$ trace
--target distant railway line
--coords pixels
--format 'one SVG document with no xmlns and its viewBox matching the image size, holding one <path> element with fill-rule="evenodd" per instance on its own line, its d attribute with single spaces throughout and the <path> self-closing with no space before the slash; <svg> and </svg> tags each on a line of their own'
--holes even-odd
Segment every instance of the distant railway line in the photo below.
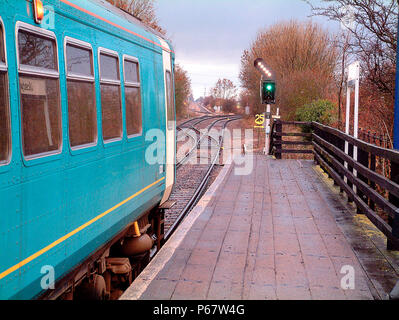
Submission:
<svg viewBox="0 0 399 320">
<path fill-rule="evenodd" d="M 182 132 L 185 129 L 190 129 L 197 135 L 194 137 L 187 132 L 187 136 L 193 141 L 192 148 L 177 161 L 177 169 L 176 182 L 170 200 L 176 203 L 172 208 L 166 210 L 165 215 L 165 240 L 169 239 L 180 223 L 192 209 L 198 201 L 206 189 L 211 174 L 220 159 L 220 153 L 223 146 L 223 139 L 225 130 L 229 124 L 242 118 L 238 116 L 205 116 L 200 118 L 192 119 L 182 124 L 178 127 Z M 199 148 L 208 138 L 207 148 Z M 217 128 L 218 135 L 216 135 L 209 131 Z M 206 129 L 204 134 L 200 129 Z M 204 122 L 207 122 L 204 128 Z"/>
</svg>

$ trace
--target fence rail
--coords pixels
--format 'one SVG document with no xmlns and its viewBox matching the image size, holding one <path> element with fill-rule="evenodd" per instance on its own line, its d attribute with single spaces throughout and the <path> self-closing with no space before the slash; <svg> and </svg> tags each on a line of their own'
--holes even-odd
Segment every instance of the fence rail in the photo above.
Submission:
<svg viewBox="0 0 399 320">
<path fill-rule="evenodd" d="M 277 159 L 281 159 L 283 153 L 313 153 L 315 160 L 347 195 L 349 200 L 355 202 L 359 213 L 365 214 L 369 219 L 387 238 L 387 245 L 389 250 L 399 250 L 399 152 L 365 142 L 348 135 L 334 128 L 313 122 L 286 122 L 278 120 L 273 124 L 271 148 L 270 153 L 274 152 Z M 376 167 L 377 160 L 389 161 L 391 170 L 390 178 L 377 172 Z M 311 133 L 287 133 L 282 130 L 284 125 L 292 125 L 306 127 Z M 283 149 L 283 145 L 313 146 L 313 150 L 297 150 Z M 284 136 L 309 138 L 309 141 L 283 141 Z M 388 219 L 384 219 L 381 213 L 386 214 Z"/>
<path fill-rule="evenodd" d="M 312 145 L 311 141 L 294 141 L 284 140 L 284 137 L 294 137 L 311 138 L 313 134 L 304 132 L 283 132 L 283 125 L 290 125 L 306 127 L 311 127 L 312 123 L 308 122 L 284 121 L 278 120 L 274 122 L 272 130 L 272 142 L 270 146 L 270 153 L 274 153 L 277 159 L 281 159 L 283 154 L 311 154 L 314 152 L 312 150 L 302 149 L 292 149 L 282 148 L 286 145 L 293 146 L 307 146 Z"/>
<path fill-rule="evenodd" d="M 375 145 L 379 145 L 380 147 L 389 148 L 392 144 L 389 135 L 385 133 L 381 134 L 360 128 L 359 129 L 358 133 L 359 139 L 360 139 L 366 142 L 371 143 Z"/>
</svg>

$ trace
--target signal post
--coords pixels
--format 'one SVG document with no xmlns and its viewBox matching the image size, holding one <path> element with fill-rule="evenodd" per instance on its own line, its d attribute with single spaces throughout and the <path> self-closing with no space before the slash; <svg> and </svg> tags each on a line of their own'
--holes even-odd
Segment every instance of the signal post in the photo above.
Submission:
<svg viewBox="0 0 399 320">
<path fill-rule="evenodd" d="M 273 74 L 270 67 L 268 67 L 263 59 L 259 58 L 255 60 L 254 65 L 257 70 L 261 72 L 262 76 L 260 87 L 261 103 L 266 105 L 266 124 L 265 133 L 266 131 L 265 148 L 264 153 L 268 154 L 270 148 L 271 128 L 271 104 L 276 104 L 276 82 Z"/>
</svg>

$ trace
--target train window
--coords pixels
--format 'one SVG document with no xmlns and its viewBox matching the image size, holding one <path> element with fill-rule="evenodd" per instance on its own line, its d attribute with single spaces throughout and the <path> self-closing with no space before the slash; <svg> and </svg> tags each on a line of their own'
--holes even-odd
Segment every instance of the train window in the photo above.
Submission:
<svg viewBox="0 0 399 320">
<path fill-rule="evenodd" d="M 7 76 L 6 72 L 0 71 L 0 165 L 5 163 L 9 161 L 10 145 L 10 134 L 9 117 L 8 94 L 7 86 L 8 86 Z"/>
<path fill-rule="evenodd" d="M 120 97 L 120 87 L 114 85 L 102 84 L 101 87 L 102 114 L 103 133 L 103 137 L 105 141 L 110 140 L 117 139 L 122 137 L 122 119 Z"/>
<path fill-rule="evenodd" d="M 122 120 L 122 109 L 119 73 L 119 63 L 118 54 L 110 51 L 102 52 L 100 51 L 100 61 L 101 93 L 103 137 L 104 141 L 116 140 L 121 138 L 123 133 Z"/>
<path fill-rule="evenodd" d="M 174 93 L 173 89 L 172 76 L 170 71 L 166 71 L 166 81 L 167 101 L 167 115 L 168 129 L 172 131 L 174 127 L 175 115 Z"/>
<path fill-rule="evenodd" d="M 139 65 L 137 61 L 131 60 L 127 60 L 127 57 L 124 62 L 125 89 L 126 120 L 126 124 L 127 132 L 128 136 L 139 135 L 142 133 L 142 110 L 141 93 L 141 89 L 139 71 Z"/>
<path fill-rule="evenodd" d="M 50 32 L 27 25 L 23 28 L 22 23 L 17 34 L 18 44 L 20 93 L 21 99 L 21 110 L 22 132 L 23 152 L 26 158 L 30 158 L 60 151 L 62 144 L 59 75 L 58 70 L 55 35 Z"/>
<path fill-rule="evenodd" d="M 138 83 L 140 82 L 139 71 L 139 67 L 138 62 L 125 60 L 124 70 L 125 76 L 125 81 L 131 83 Z"/>
<path fill-rule="evenodd" d="M 23 144 L 24 156 L 29 157 L 59 150 L 61 146 L 61 130 L 60 121 L 59 98 L 59 87 L 58 80 L 38 77 L 29 77 L 20 75 L 20 85 L 22 116 Z"/>
<path fill-rule="evenodd" d="M 69 134 L 70 144 L 72 148 L 76 148 L 84 146 L 88 146 L 96 143 L 97 139 L 97 123 L 95 89 L 93 67 L 93 57 L 92 50 L 89 44 L 84 43 L 68 38 L 67 37 L 66 52 L 67 76 L 68 106 Z"/>
<path fill-rule="evenodd" d="M 20 30 L 18 34 L 19 54 L 19 61 L 20 65 L 28 66 L 53 70 L 58 70 L 57 62 L 56 43 L 53 39 L 49 39 L 40 35 L 26 31 Z"/>
<path fill-rule="evenodd" d="M 6 58 L 4 39 L 4 34 L 2 25 L 0 22 L 0 165 L 8 163 L 10 156 L 11 144 L 10 125 L 10 121 L 8 97 L 8 84 Z"/>
<path fill-rule="evenodd" d="M 94 76 L 93 71 L 93 66 L 92 51 L 90 47 L 86 48 L 82 48 L 72 43 L 68 43 L 66 47 L 67 65 L 67 71 L 69 75 L 76 75 L 92 77 Z M 73 40 L 66 40 L 69 41 Z"/>
<path fill-rule="evenodd" d="M 101 76 L 102 79 L 111 80 L 119 80 L 119 76 L 118 57 L 116 56 L 112 56 L 105 54 L 102 53 L 100 56 Z"/>
<path fill-rule="evenodd" d="M 126 105 L 126 118 L 127 134 L 130 136 L 134 135 L 138 135 L 142 133 L 142 119 L 141 100 L 140 87 L 125 87 Z"/>
</svg>

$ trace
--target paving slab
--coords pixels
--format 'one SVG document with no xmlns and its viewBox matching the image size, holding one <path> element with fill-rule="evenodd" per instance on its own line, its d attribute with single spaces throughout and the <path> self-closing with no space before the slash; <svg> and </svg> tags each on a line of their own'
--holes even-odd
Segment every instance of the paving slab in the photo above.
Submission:
<svg viewBox="0 0 399 320">
<path fill-rule="evenodd" d="M 391 259 L 380 261 L 381 268 L 373 273 L 368 270 L 367 263 L 384 259 L 372 251 L 359 255 L 352 237 L 366 236 L 362 229 L 348 231 L 348 223 L 353 221 L 353 210 L 339 201 L 339 193 L 335 194 L 323 179 L 312 161 L 276 160 L 262 156 L 254 156 L 254 171 L 249 176 L 235 176 L 234 165 L 226 165 L 217 179 L 194 210 L 146 269 L 121 298 L 128 300 L 134 299 L 235 300 L 343 300 L 366 300 L 381 298 L 381 290 L 390 290 L 377 280 L 387 274 L 393 279 L 396 271 Z M 353 278 L 348 278 L 348 267 L 354 271 Z M 352 217 L 350 221 L 341 222 L 343 216 Z M 347 288 L 353 281 L 354 287 Z"/>
</svg>

